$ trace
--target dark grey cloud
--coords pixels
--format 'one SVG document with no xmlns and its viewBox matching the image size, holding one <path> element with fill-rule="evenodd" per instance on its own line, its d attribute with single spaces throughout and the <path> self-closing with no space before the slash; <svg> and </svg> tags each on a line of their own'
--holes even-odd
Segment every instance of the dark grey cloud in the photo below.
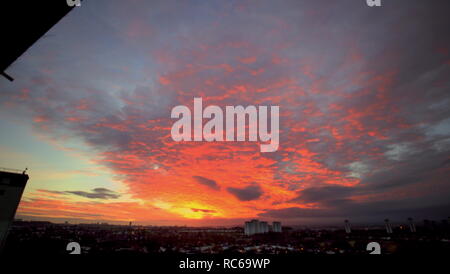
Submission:
<svg viewBox="0 0 450 274">
<path fill-rule="evenodd" d="M 216 190 L 220 190 L 220 186 L 218 185 L 216 181 L 200 176 L 192 176 L 198 183 L 206 186 L 212 189 Z"/>
<path fill-rule="evenodd" d="M 191 208 L 192 211 L 195 212 L 211 213 L 215 213 L 216 211 L 217 210 L 202 209 L 195 208 Z"/>
<path fill-rule="evenodd" d="M 327 185 L 307 188 L 298 192 L 298 196 L 290 201 L 298 204 L 317 203 L 321 209 L 313 209 L 296 207 L 284 210 L 269 210 L 261 215 L 282 218 L 289 216 L 293 218 L 347 218 L 368 221 L 381 220 L 385 217 L 402 220 L 410 216 L 421 219 L 430 218 L 446 218 L 449 212 L 448 199 L 450 195 L 450 181 L 447 177 L 448 170 L 446 169 L 448 154 L 431 150 L 423 150 L 418 155 L 399 161 L 393 161 L 390 168 L 374 171 L 363 177 L 359 184 L 352 186 Z M 359 197 L 373 197 L 370 199 L 356 199 Z"/>
<path fill-rule="evenodd" d="M 232 194 L 241 201 L 249 201 L 258 199 L 263 193 L 263 192 L 259 185 L 254 184 L 243 188 L 237 188 L 231 187 L 227 188 L 227 191 Z"/>
<path fill-rule="evenodd" d="M 337 186 L 332 186 L 314 187 L 305 189 L 299 192 L 299 196 L 290 202 L 311 203 L 327 203 L 337 201 L 341 201 L 345 200 L 356 192 L 356 188 L 352 187 L 341 186 L 335 185 Z"/>
<path fill-rule="evenodd" d="M 63 191 L 58 191 L 48 190 L 42 189 L 38 189 L 38 191 L 47 193 L 56 194 L 62 195 L 67 194 Z"/>
<path fill-rule="evenodd" d="M 271 209 L 259 214 L 260 217 L 266 217 L 280 219 L 286 219 L 314 217 L 314 218 L 327 217 L 334 217 L 335 215 L 327 210 L 321 209 L 314 209 L 295 207 L 289 207 L 291 208 L 275 209 Z"/>
<path fill-rule="evenodd" d="M 420 221 L 427 219 L 446 219 L 450 210 L 450 203 L 432 206 L 419 206 L 406 203 L 402 200 L 397 202 L 355 203 L 350 207 L 337 204 L 335 208 L 327 209 L 316 209 L 296 207 L 277 209 L 269 209 L 264 212 L 259 214 L 259 217 L 284 220 L 290 223 L 304 224 L 306 223 L 341 222 L 345 219 L 349 219 L 353 222 L 363 222 L 382 223 L 385 218 L 398 222 L 404 221 L 411 217 L 415 220 Z"/>
<path fill-rule="evenodd" d="M 66 193 L 84 197 L 92 199 L 116 199 L 120 197 L 120 194 L 117 193 L 111 190 L 104 188 L 96 188 L 91 191 L 92 192 L 80 191 L 67 191 L 63 192 Z"/>
<path fill-rule="evenodd" d="M 258 215 L 261 217 L 265 217 L 294 220 L 298 222 L 324 222 L 324 221 L 349 219 L 361 222 L 380 222 L 385 218 L 401 221 L 409 217 L 419 220 L 426 219 L 439 219 L 448 217 L 450 210 L 450 205 L 447 200 L 450 194 L 450 186 L 445 178 L 437 176 L 437 182 L 429 181 L 414 184 L 402 190 L 403 182 L 398 182 L 399 186 L 395 186 L 399 192 L 408 191 L 409 188 L 413 187 L 421 194 L 411 195 L 393 196 L 378 198 L 375 200 L 355 200 L 353 196 L 373 194 L 383 195 L 386 191 L 386 187 L 395 188 L 389 183 L 387 187 L 381 180 L 379 185 L 358 185 L 353 187 L 333 186 L 329 186 L 308 188 L 299 192 L 299 196 L 290 201 L 300 203 L 317 203 L 321 206 L 317 208 L 294 207 L 282 209 L 269 209 Z M 440 189 L 429 189 L 436 185 L 440 185 Z M 419 195 L 425 193 L 428 195 Z"/>
</svg>

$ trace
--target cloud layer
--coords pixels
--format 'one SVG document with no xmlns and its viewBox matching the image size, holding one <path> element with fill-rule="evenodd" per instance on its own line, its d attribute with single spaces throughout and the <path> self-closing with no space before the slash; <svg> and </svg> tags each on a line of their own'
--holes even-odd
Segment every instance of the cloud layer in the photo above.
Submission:
<svg viewBox="0 0 450 274">
<path fill-rule="evenodd" d="M 127 186 L 128 195 L 137 201 L 133 206 L 139 221 L 209 219 L 239 219 L 257 216 L 299 223 L 309 218 L 324 220 L 343 217 L 375 220 L 386 217 L 404 219 L 410 215 L 424 217 L 444 211 L 450 193 L 449 171 L 450 129 L 450 43 L 448 33 L 448 1 L 437 1 L 431 5 L 422 1 L 396 1 L 383 4 L 383 8 L 368 8 L 363 1 L 285 1 L 276 4 L 272 1 L 225 1 L 196 4 L 169 1 L 147 2 L 96 1 L 74 11 L 34 46 L 10 70 L 18 80 L 12 84 L 1 80 L 2 113 L 28 123 L 36 130 L 63 144 L 74 140 L 82 142 L 97 155 L 93 161 L 106 167 Z M 192 107 L 193 97 L 202 97 L 204 105 L 280 105 L 280 149 L 273 153 L 259 153 L 259 144 L 252 142 L 174 142 L 170 137 L 170 108 L 182 104 Z M 42 192 L 21 205 L 21 215 L 71 217 L 71 204 L 55 205 L 61 201 L 59 197 L 43 197 Z M 95 189 L 90 192 L 73 190 L 71 194 L 93 199 L 120 198 L 117 194 Z M 114 203 L 104 203 L 98 213 L 86 205 L 86 214 L 101 214 L 90 218 L 114 218 Z M 144 205 L 158 210 L 147 213 Z"/>
</svg>

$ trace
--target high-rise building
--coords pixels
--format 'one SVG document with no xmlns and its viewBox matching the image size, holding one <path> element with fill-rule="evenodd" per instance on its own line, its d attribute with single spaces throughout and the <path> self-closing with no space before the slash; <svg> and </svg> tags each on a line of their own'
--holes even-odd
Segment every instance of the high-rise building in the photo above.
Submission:
<svg viewBox="0 0 450 274">
<path fill-rule="evenodd" d="M 0 252 L 5 242 L 9 228 L 14 219 L 15 214 L 23 193 L 24 189 L 29 178 L 24 172 L 16 172 L 4 171 L 0 170 Z"/>
<path fill-rule="evenodd" d="M 264 221 L 261 221 L 260 224 L 260 233 L 268 233 L 268 223 Z"/>
<path fill-rule="evenodd" d="M 250 230 L 251 222 L 247 221 L 248 222 L 245 222 L 244 230 L 244 234 L 247 235 L 251 235 Z"/>
<path fill-rule="evenodd" d="M 416 228 L 414 222 L 412 218 L 408 218 L 408 220 L 410 231 L 411 232 L 413 233 L 416 232 Z"/>
<path fill-rule="evenodd" d="M 347 233 L 351 233 L 351 229 L 350 224 L 348 220 L 345 220 L 345 226 L 344 224 L 345 232 Z"/>
<path fill-rule="evenodd" d="M 385 223 L 386 231 L 388 234 L 392 234 L 393 232 L 391 225 L 389 221 L 389 219 L 385 219 Z"/>
<path fill-rule="evenodd" d="M 269 224 L 265 221 L 260 221 L 256 219 L 253 219 L 253 220 L 245 222 L 244 229 L 244 234 L 247 235 L 251 235 L 263 233 L 267 233 L 270 231 L 277 232 L 281 232 L 281 223 L 279 222 L 274 222 L 275 227 L 273 226 L 267 225 Z M 272 227 L 272 229 L 269 228 Z"/>
<path fill-rule="evenodd" d="M 281 222 L 273 222 L 272 226 L 273 230 L 273 232 L 282 232 Z"/>
<path fill-rule="evenodd" d="M 250 235 L 251 235 L 255 234 L 260 233 L 259 230 L 259 220 L 255 219 L 254 219 L 250 221 Z"/>
</svg>

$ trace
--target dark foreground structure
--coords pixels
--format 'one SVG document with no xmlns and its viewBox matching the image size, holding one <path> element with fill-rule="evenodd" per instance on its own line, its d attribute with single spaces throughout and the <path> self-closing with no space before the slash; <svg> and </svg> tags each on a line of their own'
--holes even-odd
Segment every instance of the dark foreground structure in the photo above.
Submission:
<svg viewBox="0 0 450 274">
<path fill-rule="evenodd" d="M 13 82 L 13 78 L 5 72 L 6 69 L 53 26 L 67 14 L 74 7 L 69 7 L 65 0 L 47 0 L 43 1 L 4 1 L 0 10 L 0 22 L 2 29 L 2 49 L 0 52 L 0 74 Z"/>
<path fill-rule="evenodd" d="M 15 214 L 23 193 L 24 189 L 29 178 L 29 176 L 23 173 L 9 172 L 0 170 L 0 237 L 0 253 L 6 240 L 9 228 L 12 223 L 14 219 Z"/>
</svg>

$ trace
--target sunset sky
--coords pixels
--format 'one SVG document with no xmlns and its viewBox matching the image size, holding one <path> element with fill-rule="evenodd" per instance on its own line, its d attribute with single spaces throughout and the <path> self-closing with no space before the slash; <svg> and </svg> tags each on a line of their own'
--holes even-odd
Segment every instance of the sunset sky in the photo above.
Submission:
<svg viewBox="0 0 450 274">
<path fill-rule="evenodd" d="M 157 225 L 235 225 L 252 218 L 281 221 L 285 224 L 315 224 L 342 223 L 345 218 L 355 222 L 381 222 L 385 217 L 393 220 L 447 218 L 450 214 L 450 1 L 383 1 L 383 6 L 370 8 L 362 1 L 152 1 L 86 0 L 66 16 L 36 43 L 6 71 L 15 81 L 0 80 L 0 167 L 29 169 L 30 178 L 16 216 L 24 219 L 81 222 L 130 222 Z M 204 106 L 275 105 L 280 106 L 280 147 L 275 153 L 260 153 L 260 142 L 174 142 L 169 132 L 175 120 L 170 118 L 171 109 L 178 105 L 188 105 L 192 110 L 194 97 L 202 97 Z"/>
</svg>

